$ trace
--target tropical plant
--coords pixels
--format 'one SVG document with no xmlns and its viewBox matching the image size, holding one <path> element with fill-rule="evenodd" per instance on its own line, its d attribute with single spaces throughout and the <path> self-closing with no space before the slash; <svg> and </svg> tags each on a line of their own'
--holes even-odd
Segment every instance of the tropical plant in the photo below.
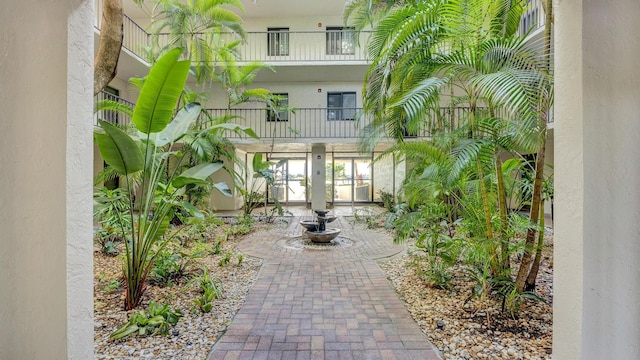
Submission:
<svg viewBox="0 0 640 360">
<path fill-rule="evenodd" d="M 222 267 L 226 265 L 230 262 L 231 258 L 231 252 L 228 250 L 224 252 L 220 260 L 219 261 L 219 266 Z"/>
<path fill-rule="evenodd" d="M 193 268 L 197 260 L 203 257 L 205 253 L 204 251 L 189 251 L 179 248 L 176 250 L 163 250 L 154 255 L 154 267 L 150 277 L 150 281 L 155 284 L 161 286 L 171 286 L 174 281 L 188 276 L 193 273 L 194 269 Z"/>
<path fill-rule="evenodd" d="M 185 57 L 190 60 L 193 67 L 192 70 L 198 82 L 213 81 L 215 66 L 223 55 L 234 54 L 236 46 L 241 42 L 245 35 L 241 18 L 232 8 L 245 11 L 239 0 L 156 0 L 156 7 L 157 13 L 151 27 L 152 38 L 155 45 L 155 52 L 162 54 L 174 48 L 185 48 Z"/>
<path fill-rule="evenodd" d="M 117 242 L 122 240 L 123 234 L 121 231 L 122 228 L 129 228 L 131 220 L 129 217 L 123 215 L 129 203 L 126 193 L 121 189 L 117 188 L 113 189 L 109 189 L 105 187 L 99 187 L 94 190 L 94 210 L 93 214 L 94 218 L 100 223 L 101 227 L 97 234 L 102 245 L 106 241 Z"/>
<path fill-rule="evenodd" d="M 409 1 L 394 3 L 370 0 L 359 0 L 349 6 L 346 20 L 361 24 L 370 24 L 374 30 L 367 48 L 373 61 L 365 79 L 363 108 L 373 121 L 362 141 L 362 148 L 370 148 L 381 136 L 390 135 L 402 144 L 405 136 L 426 129 L 451 132 L 456 127 L 464 130 L 467 135 L 457 140 L 455 147 L 444 148 L 446 157 L 438 157 L 420 167 L 427 181 L 414 177 L 407 182 L 404 195 L 411 204 L 423 198 L 425 186 L 443 185 L 445 181 L 431 182 L 433 173 L 443 171 L 456 186 L 444 192 L 458 203 L 446 202 L 462 210 L 474 224 L 473 239 L 485 245 L 489 269 L 492 276 L 507 276 L 510 270 L 511 235 L 506 189 L 510 179 L 505 180 L 505 167 L 502 162 L 503 156 L 516 156 L 520 153 L 544 152 L 546 118 L 552 96 L 552 80 L 548 71 L 548 46 L 515 34 L 525 1 L 516 0 L 447 0 L 424 2 Z M 522 290 L 521 275 L 530 273 L 530 256 L 533 245 L 530 237 L 538 227 L 530 225 L 526 242 L 527 246 L 516 282 L 516 288 Z M 466 107 L 466 116 L 454 120 L 454 107 Z M 442 102 L 449 104 L 450 122 L 443 121 Z M 460 187 L 460 176 L 467 179 L 464 187 Z M 532 210 L 531 222 L 537 223 L 537 216 Z M 444 163 L 435 159 L 451 159 Z"/>
<path fill-rule="evenodd" d="M 205 313 L 211 312 L 213 308 L 213 300 L 220 299 L 224 297 L 221 287 L 221 281 L 212 279 L 209 275 L 208 268 L 203 266 L 202 270 L 202 274 L 188 283 L 185 290 L 194 283 L 198 283 L 200 294 L 197 298 L 193 300 L 194 306 L 202 312 Z"/>
<path fill-rule="evenodd" d="M 178 172 L 184 162 L 184 154 L 174 149 L 194 123 L 200 113 L 200 104 L 192 103 L 177 109 L 178 100 L 183 91 L 189 69 L 189 60 L 179 60 L 182 50 L 176 49 L 168 52 L 156 62 L 143 83 L 135 109 L 131 110 L 133 122 L 138 134 L 130 134 L 102 120 L 94 135 L 102 157 L 108 165 L 121 175 L 128 175 L 141 172 L 142 181 L 134 204 L 134 188 L 128 180 L 123 187 L 130 202 L 124 212 L 131 220 L 131 227 L 121 229 L 125 236 L 125 264 L 124 268 L 126 283 L 125 308 L 130 309 L 138 306 L 145 289 L 145 279 L 153 267 L 154 253 L 160 252 L 177 233 L 166 236 L 169 223 L 178 207 L 196 214 L 200 212 L 189 203 L 182 200 L 183 189 L 190 184 L 206 184 L 210 175 L 223 168 L 223 162 L 204 163 Z M 250 130 L 234 125 L 236 130 L 255 135 Z M 213 125 L 211 132 L 223 125 Z M 172 167 L 167 167 L 171 158 Z M 134 214 L 134 209 L 138 209 L 139 214 Z M 224 124 L 227 129 L 230 124 Z"/>
<path fill-rule="evenodd" d="M 129 321 L 121 327 L 114 331 L 110 336 L 110 340 L 119 340 L 127 337 L 133 334 L 140 336 L 144 336 L 167 335 L 170 327 L 176 324 L 183 315 L 180 310 L 171 308 L 169 305 L 158 305 L 154 301 L 150 301 L 148 311 L 142 310 L 130 316 Z"/>
<path fill-rule="evenodd" d="M 262 153 L 256 153 L 253 158 L 252 165 L 254 173 L 253 176 L 254 179 L 262 179 L 266 185 L 267 189 L 272 189 L 276 184 L 277 175 L 286 163 L 288 159 L 282 159 L 278 161 L 263 161 Z M 268 222 L 272 222 L 275 215 L 283 216 L 286 213 L 277 197 L 272 196 L 268 198 L 265 194 L 264 199 L 264 219 Z M 267 209 L 268 202 L 269 200 L 273 201 L 274 207 L 270 210 Z"/>
</svg>

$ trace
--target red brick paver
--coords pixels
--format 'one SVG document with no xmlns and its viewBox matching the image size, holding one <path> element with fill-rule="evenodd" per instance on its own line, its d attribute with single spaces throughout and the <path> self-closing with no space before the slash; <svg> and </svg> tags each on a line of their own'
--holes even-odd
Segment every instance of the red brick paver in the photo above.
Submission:
<svg viewBox="0 0 640 360">
<path fill-rule="evenodd" d="M 213 348 L 208 360 L 251 359 L 406 359 L 435 360 L 440 358 L 434 347 L 416 324 L 374 260 L 379 258 L 393 255 L 403 250 L 387 236 L 360 228 L 356 228 L 340 218 L 330 226 L 342 229 L 342 235 L 354 243 L 349 247 L 318 250 L 287 247 L 287 241 L 301 235 L 299 220 L 295 217 L 288 228 L 255 235 L 241 242 L 239 247 L 242 252 L 265 259 L 260 275 L 232 323 Z"/>
</svg>

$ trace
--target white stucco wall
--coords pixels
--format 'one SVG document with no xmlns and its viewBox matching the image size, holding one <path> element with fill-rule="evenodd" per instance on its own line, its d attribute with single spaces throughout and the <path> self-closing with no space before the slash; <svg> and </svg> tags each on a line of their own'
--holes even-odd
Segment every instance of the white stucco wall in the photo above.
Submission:
<svg viewBox="0 0 640 360">
<path fill-rule="evenodd" d="M 554 359 L 639 359 L 640 355 L 640 229 L 638 222 L 640 215 L 640 169 L 638 165 L 640 134 L 640 70 L 637 60 L 640 56 L 640 36 L 637 31 L 637 19 L 640 14 L 640 3 L 635 0 L 604 1 L 598 0 L 557 1 L 555 18 L 556 50 L 555 176 L 556 182 L 554 272 Z"/>
<path fill-rule="evenodd" d="M 2 108 L 0 157 L 0 282 L 0 359 L 93 359 L 93 328 L 91 200 L 92 148 L 91 144 L 92 114 L 93 8 L 91 1 L 75 0 L 51 2 L 26 0 L 17 2 L 5 2 L 0 17 L 0 76 L 2 83 L 0 90 L 0 104 Z"/>
</svg>

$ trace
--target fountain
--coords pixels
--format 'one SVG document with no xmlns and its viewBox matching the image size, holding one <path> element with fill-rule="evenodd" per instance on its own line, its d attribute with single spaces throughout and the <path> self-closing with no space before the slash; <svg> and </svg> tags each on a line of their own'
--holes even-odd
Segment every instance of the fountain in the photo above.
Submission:
<svg viewBox="0 0 640 360">
<path fill-rule="evenodd" d="M 314 243 L 329 243 L 339 235 L 341 230 L 336 228 L 326 228 L 326 224 L 335 220 L 336 216 L 332 215 L 328 215 L 329 210 L 322 209 L 314 210 L 316 214 L 316 220 L 304 220 L 299 223 L 307 230 L 303 233 Z"/>
</svg>

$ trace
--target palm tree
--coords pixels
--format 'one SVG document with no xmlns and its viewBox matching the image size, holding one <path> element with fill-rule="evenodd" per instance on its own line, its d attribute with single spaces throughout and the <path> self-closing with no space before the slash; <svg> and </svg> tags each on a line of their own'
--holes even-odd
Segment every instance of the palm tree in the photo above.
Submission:
<svg viewBox="0 0 640 360">
<path fill-rule="evenodd" d="M 500 199 L 501 219 L 505 220 L 500 152 L 524 149 L 530 151 L 541 148 L 544 141 L 544 127 L 539 120 L 545 116 L 550 97 L 551 79 L 543 70 L 546 62 L 542 45 L 515 35 L 523 8 L 523 1 L 515 0 L 439 0 L 430 2 L 407 1 L 398 6 L 387 7 L 382 15 L 369 11 L 365 7 L 384 2 L 360 1 L 360 10 L 350 10 L 357 22 L 370 22 L 374 28 L 368 47 L 372 64 L 365 79 L 363 104 L 365 113 L 373 119 L 369 139 L 376 139 L 386 134 L 402 142 L 406 132 L 438 124 L 426 124 L 431 113 L 447 100 L 450 106 L 465 105 L 469 110 L 467 121 L 469 128 L 468 136 L 477 151 L 465 153 L 464 163 L 474 162 L 483 206 L 486 236 L 491 241 L 494 237 L 489 192 L 497 191 Z M 502 148 L 486 134 L 486 130 L 478 125 L 486 122 L 484 118 L 495 118 L 497 113 L 517 131 L 508 132 L 512 139 L 501 144 L 519 145 L 513 148 Z M 486 170 L 497 175 L 498 189 L 493 190 L 485 175 Z M 480 156 L 484 147 L 490 144 L 490 156 Z"/>
<path fill-rule="evenodd" d="M 233 10 L 226 8 L 230 6 L 245 11 L 239 0 L 157 0 L 158 13 L 155 20 L 152 24 L 152 31 L 154 43 L 160 54 L 177 47 L 185 49 L 185 56 L 192 61 L 192 71 L 195 75 L 198 82 L 208 81 L 212 79 L 216 64 L 222 54 L 235 53 L 234 48 L 245 38 L 245 32 L 242 26 L 242 19 Z"/>
</svg>

